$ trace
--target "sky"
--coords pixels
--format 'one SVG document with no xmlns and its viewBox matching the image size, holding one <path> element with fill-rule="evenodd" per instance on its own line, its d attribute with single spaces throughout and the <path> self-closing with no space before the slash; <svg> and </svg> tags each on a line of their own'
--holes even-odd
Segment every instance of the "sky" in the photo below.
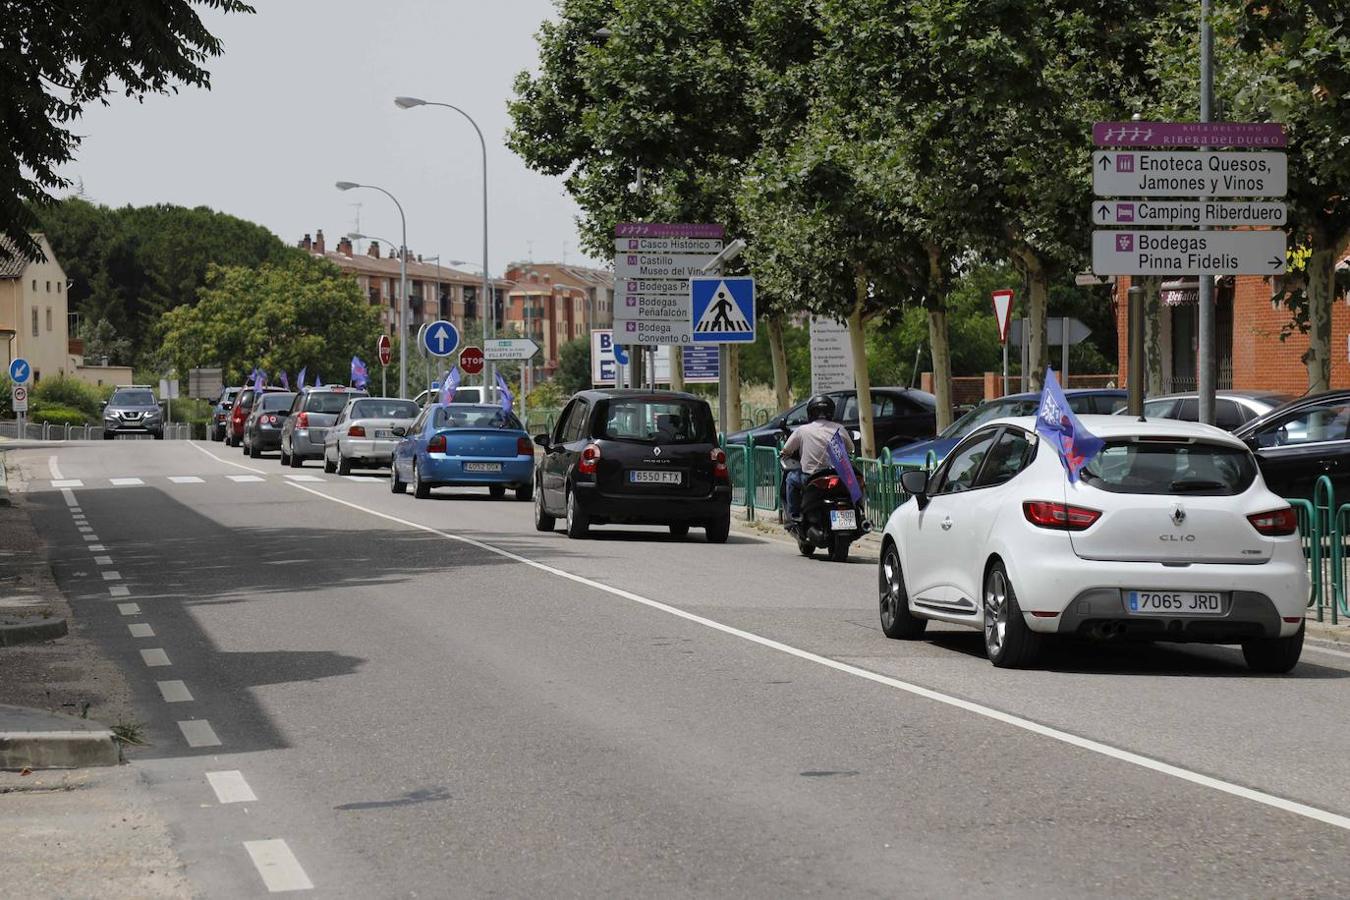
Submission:
<svg viewBox="0 0 1350 900">
<path fill-rule="evenodd" d="M 290 245 L 322 228 L 329 249 L 360 220 L 360 232 L 398 241 L 400 222 L 394 203 L 375 190 L 336 191 L 338 180 L 380 185 L 398 198 L 407 216 L 408 245 L 412 253 L 482 264 L 482 166 L 480 145 L 470 123 L 452 110 L 429 107 L 401 110 L 392 103 L 397 94 L 456 104 L 476 119 L 487 142 L 490 267 L 496 275 L 517 260 L 588 262 L 577 247 L 576 209 L 559 179 L 532 172 L 505 145 L 513 80 L 518 72 L 537 68 L 536 33 L 541 22 L 555 14 L 552 0 L 252 0 L 257 14 L 224 16 L 200 9 L 204 23 L 224 42 L 223 55 L 208 62 L 211 90 L 182 87 L 176 95 L 147 97 L 142 104 L 114 95 L 108 107 L 90 106 L 75 128 L 84 138 L 74 161 L 63 170 L 91 201 L 114 206 L 165 203 L 208 207 L 262 224 Z"/>
</svg>

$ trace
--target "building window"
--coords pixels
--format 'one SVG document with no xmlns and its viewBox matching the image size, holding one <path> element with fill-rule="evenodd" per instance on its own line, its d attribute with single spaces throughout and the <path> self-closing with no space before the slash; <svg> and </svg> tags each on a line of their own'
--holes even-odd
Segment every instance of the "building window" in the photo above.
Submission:
<svg viewBox="0 0 1350 900">
<path fill-rule="evenodd" d="M 32 337 L 39 337 L 39 314 L 38 310 L 35 306 L 32 310 Z"/>
<path fill-rule="evenodd" d="M 46 283 L 46 292 L 50 293 L 52 289 L 52 284 L 49 279 Z"/>
<path fill-rule="evenodd" d="M 63 282 L 59 280 L 57 282 L 57 292 L 60 293 L 63 291 Z"/>
<path fill-rule="evenodd" d="M 37 287 L 37 280 L 33 278 L 32 283 L 32 291 L 36 293 Z"/>
<path fill-rule="evenodd" d="M 52 310 L 50 307 L 46 309 L 46 329 L 48 332 L 52 331 L 52 325 L 53 319 L 52 314 Z"/>
</svg>

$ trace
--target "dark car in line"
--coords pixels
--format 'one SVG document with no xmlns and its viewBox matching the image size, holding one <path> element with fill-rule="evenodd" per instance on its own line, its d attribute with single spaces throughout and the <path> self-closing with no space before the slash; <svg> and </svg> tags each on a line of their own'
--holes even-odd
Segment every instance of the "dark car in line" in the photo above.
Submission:
<svg viewBox="0 0 1350 900">
<path fill-rule="evenodd" d="M 225 432 L 224 439 L 227 446 L 240 447 L 243 441 L 244 429 L 254 404 L 255 398 L 258 394 L 277 393 L 286 393 L 281 387 L 265 387 L 260 390 L 252 387 L 245 387 L 239 391 L 234 400 L 225 424 Z"/>
<path fill-rule="evenodd" d="M 1313 499 L 1316 483 L 1324 475 L 1330 477 L 1337 505 L 1350 497 L 1350 390 L 1339 389 L 1302 397 L 1248 422 L 1233 433 L 1253 450 L 1266 485 L 1277 494 L 1290 498 Z"/>
<path fill-rule="evenodd" d="M 1040 402 L 1040 394 L 1032 392 L 1011 395 L 983 402 L 956 420 L 934 439 L 906 445 L 892 451 L 892 462 L 912 466 L 924 466 L 930 451 L 937 462 L 941 462 L 962 439 L 980 425 L 997 418 L 1035 415 Z M 1083 388 L 1064 390 L 1071 409 L 1077 414 L 1111 414 L 1124 406 L 1127 400 L 1127 392 L 1119 388 L 1098 389 Z"/>
<path fill-rule="evenodd" d="M 242 446 L 244 454 L 252 458 L 258 458 L 262 452 L 280 450 L 282 428 L 290 413 L 291 405 L 295 395 L 288 392 L 263 393 L 253 405 L 245 425 Z"/>
<path fill-rule="evenodd" d="M 211 419 L 209 425 L 209 438 L 213 441 L 223 441 L 226 435 L 228 422 L 235 399 L 244 388 L 240 387 L 225 387 L 216 399 L 212 401 L 211 412 Z"/>
<path fill-rule="evenodd" d="M 872 392 L 874 430 L 877 446 L 892 449 L 936 434 L 936 401 L 932 394 L 915 389 L 899 387 L 873 387 Z M 807 421 L 807 399 L 772 418 L 765 425 L 732 433 L 726 436 L 727 443 L 774 446 L 788 434 Z M 856 389 L 826 392 L 835 404 L 834 420 L 853 430 L 858 430 L 860 419 Z"/>
<path fill-rule="evenodd" d="M 544 451 L 535 468 L 534 502 L 536 530 L 553 531 L 557 518 L 564 518 L 569 538 L 584 538 L 592 525 L 620 524 L 665 525 L 676 538 L 686 536 L 691 527 L 702 527 L 709 543 L 726 542 L 730 526 L 731 487 L 725 452 L 719 447 L 711 408 L 704 398 L 681 392 L 653 390 L 585 390 L 573 396 L 561 413 L 551 434 L 538 434 L 534 440 Z"/>
</svg>

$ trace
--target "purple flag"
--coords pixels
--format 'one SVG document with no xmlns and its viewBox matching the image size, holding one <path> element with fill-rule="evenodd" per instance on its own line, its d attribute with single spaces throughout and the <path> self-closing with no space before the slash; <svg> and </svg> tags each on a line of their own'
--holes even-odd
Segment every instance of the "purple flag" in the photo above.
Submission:
<svg viewBox="0 0 1350 900">
<path fill-rule="evenodd" d="M 852 501 L 856 504 L 862 500 L 862 492 L 859 484 L 841 431 L 836 430 L 826 447 L 827 454 L 836 473 L 845 484 L 849 491 Z"/>
<path fill-rule="evenodd" d="M 1047 368 L 1044 385 L 1036 420 L 1036 430 L 1056 451 L 1071 483 L 1076 482 L 1080 472 L 1102 449 L 1104 441 L 1087 430 L 1073 413 L 1052 369 Z"/>
</svg>

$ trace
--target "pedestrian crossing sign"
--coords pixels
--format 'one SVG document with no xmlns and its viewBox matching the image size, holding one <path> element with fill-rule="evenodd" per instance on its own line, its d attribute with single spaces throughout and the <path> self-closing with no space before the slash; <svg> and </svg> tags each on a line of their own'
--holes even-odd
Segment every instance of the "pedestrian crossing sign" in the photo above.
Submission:
<svg viewBox="0 0 1350 900">
<path fill-rule="evenodd" d="M 690 281 L 692 343 L 752 343 L 756 338 L 755 296 L 754 279 L 749 277 L 692 277 Z"/>
</svg>

